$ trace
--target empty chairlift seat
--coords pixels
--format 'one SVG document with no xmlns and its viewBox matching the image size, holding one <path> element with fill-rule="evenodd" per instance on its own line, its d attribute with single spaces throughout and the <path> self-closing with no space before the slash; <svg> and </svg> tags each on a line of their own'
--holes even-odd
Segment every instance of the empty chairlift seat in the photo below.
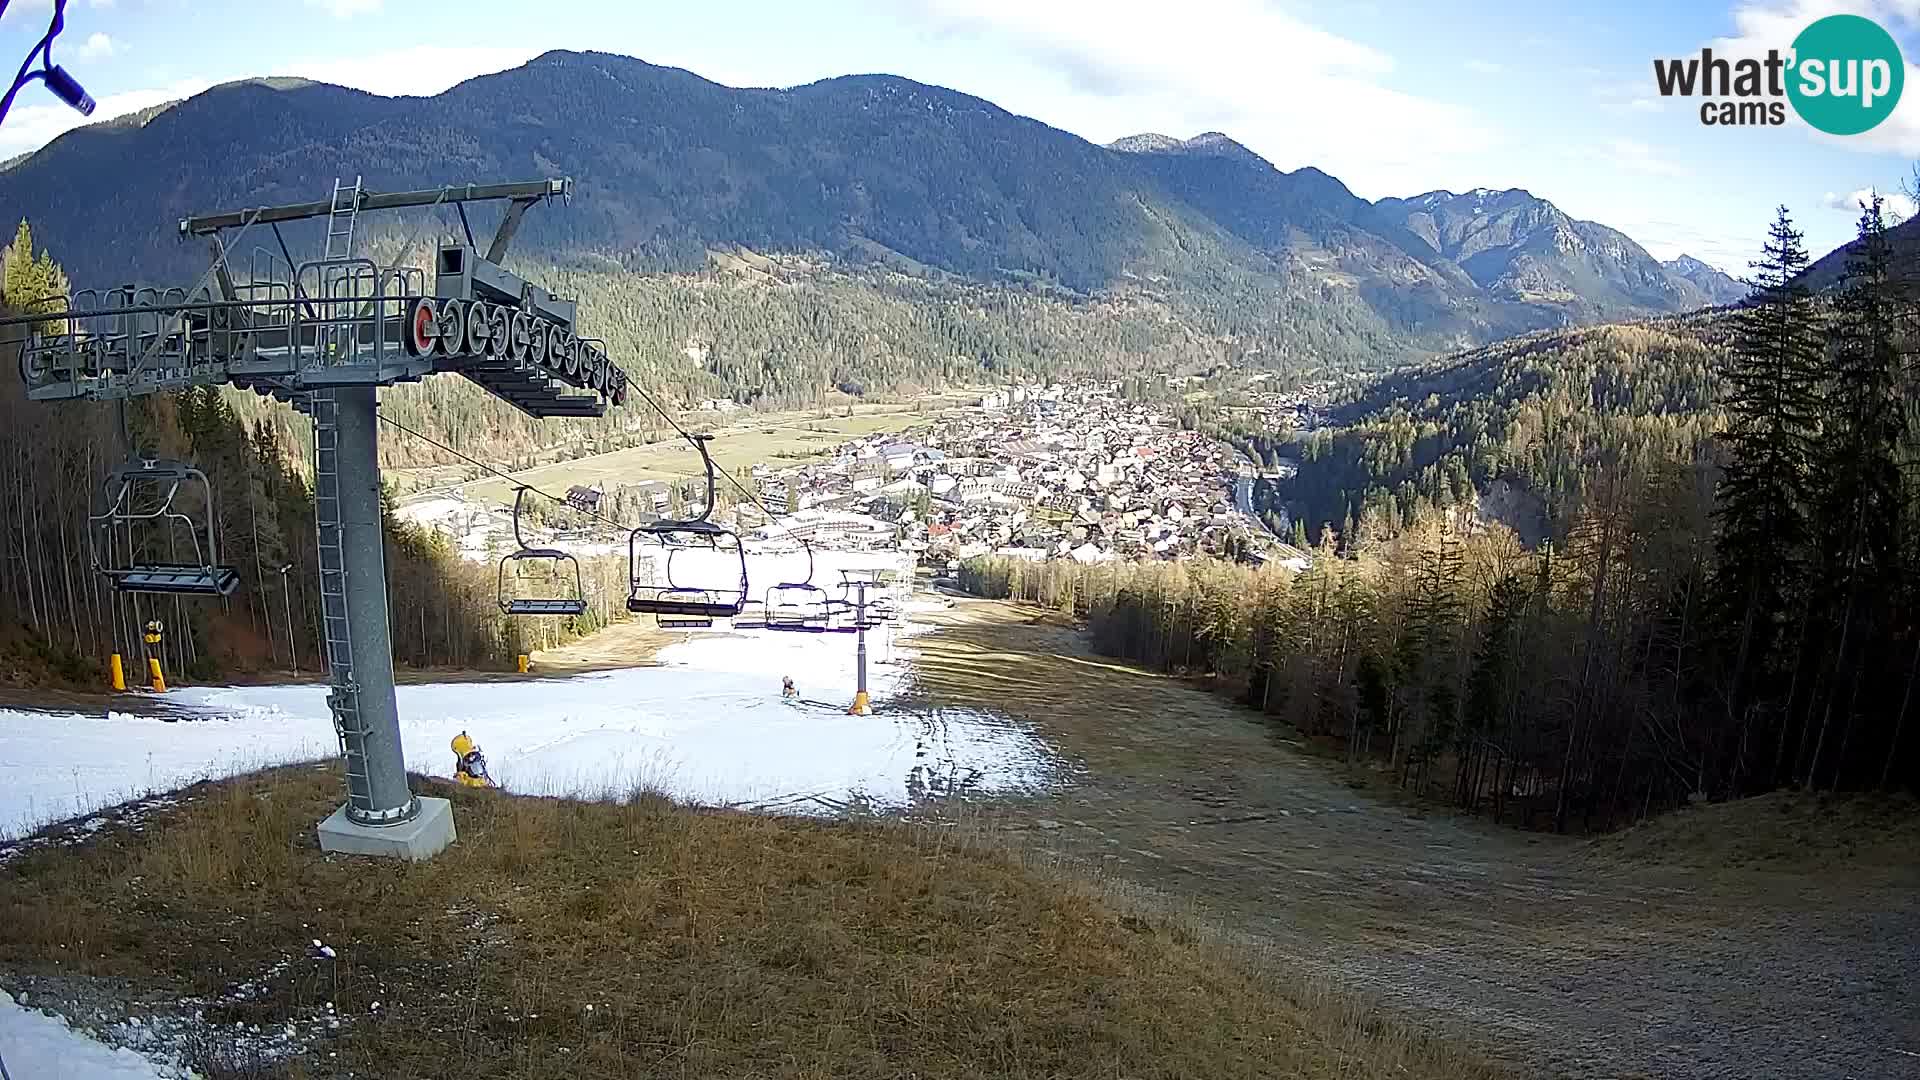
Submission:
<svg viewBox="0 0 1920 1080">
<path fill-rule="evenodd" d="M 715 619 L 732 619 L 744 609 L 748 586 L 745 556 L 735 533 L 716 527 L 712 530 L 685 530 L 693 522 L 669 521 L 642 526 L 630 534 L 630 561 L 633 571 L 627 607 L 631 613 L 652 614 L 661 628 L 702 628 L 711 626 Z M 676 558 L 689 551 L 709 551 L 729 565 L 723 580 L 720 571 L 706 570 L 698 584 L 689 584 L 693 574 L 684 559 L 676 572 Z M 665 551 L 664 582 L 642 581 L 642 536 Z M 736 563 L 738 576 L 732 575 Z"/>
<path fill-rule="evenodd" d="M 193 466 L 174 460 L 137 458 L 111 471 L 103 484 L 99 510 L 89 515 L 89 540 L 93 566 L 121 592 L 212 597 L 226 597 L 237 589 L 240 579 L 236 568 L 218 564 L 213 490 L 205 474 Z M 197 491 L 200 502 L 199 508 L 181 502 Z"/>
<path fill-rule="evenodd" d="M 807 556 L 808 566 L 806 575 L 800 580 L 775 584 L 766 590 L 762 603 L 766 628 L 774 631 L 819 633 L 834 630 L 833 603 L 826 590 L 812 583 L 815 567 L 811 545 L 802 540 L 802 546 Z"/>
<path fill-rule="evenodd" d="M 571 554 L 554 548 L 533 548 L 526 544 L 521 532 L 521 516 L 524 498 L 529 489 L 521 486 L 517 491 L 513 512 L 513 532 L 517 550 L 503 557 L 499 565 L 498 584 L 498 606 L 508 616 L 549 616 L 566 617 L 582 615 L 586 610 L 583 578 L 577 558 Z M 571 596 L 520 596 L 517 585 L 528 576 L 519 572 L 524 566 L 553 563 L 555 576 L 563 581 L 567 575 L 563 567 L 570 567 L 573 587 Z M 509 569 L 515 570 L 509 581 Z"/>
<path fill-rule="evenodd" d="M 737 534 L 708 519 L 714 504 L 716 470 L 706 446 L 712 436 L 699 434 L 684 437 L 700 453 L 705 471 L 706 501 L 699 516 L 691 519 L 665 519 L 641 525 L 630 533 L 629 550 L 630 587 L 627 608 L 633 614 L 653 614 L 661 628 L 705 628 L 717 619 L 738 617 L 745 605 L 749 587 L 745 551 Z M 642 544 L 665 551 L 664 582 L 650 581 L 652 575 L 643 571 Z M 675 557 L 691 552 L 709 553 L 725 570 L 706 567 L 695 569 L 683 561 L 676 577 Z"/>
</svg>

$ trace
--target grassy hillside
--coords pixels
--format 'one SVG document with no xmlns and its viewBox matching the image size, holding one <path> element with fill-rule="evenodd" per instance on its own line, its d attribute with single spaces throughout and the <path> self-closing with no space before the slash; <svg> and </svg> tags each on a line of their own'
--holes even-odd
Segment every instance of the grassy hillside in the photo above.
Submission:
<svg viewBox="0 0 1920 1080">
<path fill-rule="evenodd" d="M 429 864 L 405 865 L 321 855 L 311 827 L 337 801 L 340 779 L 332 768 L 299 767 L 193 788 L 137 825 L 108 825 L 71 847 L 41 846 L 0 868 L 0 984 L 45 1006 L 91 997 L 82 1013 L 110 1025 L 139 1001 L 147 1033 L 173 1031 L 201 1045 L 197 1064 L 221 1077 L 794 1077 L 1492 1077 L 1483 1065 L 1368 1012 L 1259 978 L 1182 924 L 1122 908 L 1087 888 L 960 843 L 951 832 L 920 834 L 899 826 L 818 823 L 679 809 L 648 795 L 606 804 L 509 797 L 416 780 L 457 802 L 459 843 Z M 291 1031 L 301 1056 L 273 1066 L 255 1059 L 246 1025 L 265 1033 Z"/>
</svg>

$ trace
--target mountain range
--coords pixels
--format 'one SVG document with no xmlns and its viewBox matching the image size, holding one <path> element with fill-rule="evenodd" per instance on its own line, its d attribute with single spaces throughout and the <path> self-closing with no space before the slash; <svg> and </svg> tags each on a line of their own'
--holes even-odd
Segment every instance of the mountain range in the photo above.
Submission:
<svg viewBox="0 0 1920 1080">
<path fill-rule="evenodd" d="M 705 271 L 714 252 L 806 255 L 852 273 L 894 273 L 1080 298 L 1158 303 L 1207 333 L 1289 341 L 1318 358 L 1384 364 L 1548 327 L 1677 312 L 1739 300 L 1741 284 L 1690 257 L 1663 264 L 1619 231 L 1573 218 L 1525 190 L 1443 192 L 1369 202 L 1317 168 L 1283 171 L 1219 132 L 1184 140 L 1146 133 L 1101 146 L 968 95 L 887 75 L 854 75 L 786 89 L 732 89 L 676 69 L 603 53 L 549 52 L 518 68 L 472 79 L 431 98 L 389 98 L 303 80 L 245 80 L 124 119 L 76 130 L 0 171 L 0 205 L 26 217 L 78 286 L 197 278 L 207 252 L 176 240 L 175 222 L 192 213 L 324 198 L 336 176 L 382 191 L 569 174 L 577 184 L 573 207 L 532 213 L 515 244 L 525 257 L 612 271 Z M 318 223 L 286 230 L 295 251 L 317 248 Z M 271 234 L 248 235 L 235 256 L 278 248 Z"/>
</svg>

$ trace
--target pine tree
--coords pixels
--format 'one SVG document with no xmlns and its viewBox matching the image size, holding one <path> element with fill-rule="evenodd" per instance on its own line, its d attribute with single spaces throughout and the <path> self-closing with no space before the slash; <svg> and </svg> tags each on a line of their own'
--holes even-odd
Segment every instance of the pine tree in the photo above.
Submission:
<svg viewBox="0 0 1920 1080">
<path fill-rule="evenodd" d="M 1850 732 L 1865 662 L 1886 638 L 1888 601 L 1900 592 L 1903 506 L 1898 458 L 1906 421 L 1898 389 L 1902 366 L 1889 248 L 1881 198 L 1876 194 L 1859 219 L 1859 240 L 1851 254 L 1837 302 L 1830 377 L 1822 400 L 1826 423 L 1816 467 L 1820 480 L 1813 523 L 1819 560 L 1817 579 L 1824 586 L 1818 671 L 1823 674 L 1816 687 L 1817 736 L 1805 780 L 1817 783 L 1837 707 L 1845 719 L 1842 730 Z M 1843 759 L 1835 768 L 1836 784 L 1846 764 Z"/>
<path fill-rule="evenodd" d="M 30 225 L 24 219 L 19 222 L 13 243 L 0 250 L 0 303 L 28 314 L 44 311 L 56 311 L 64 308 L 63 298 L 70 288 L 64 271 L 43 251 L 36 259 Z M 37 327 L 47 333 L 58 329 L 58 324 L 48 323 Z"/>
<path fill-rule="evenodd" d="M 1532 598 L 1529 580 L 1524 573 L 1508 572 L 1499 577 L 1492 590 L 1468 677 L 1463 712 L 1464 730 L 1462 740 L 1468 750 L 1463 759 L 1471 767 L 1463 768 L 1458 778 L 1457 802 L 1465 808 L 1475 807 L 1488 763 L 1489 750 L 1505 726 L 1510 710 L 1512 675 L 1517 665 L 1517 633 Z"/>
<path fill-rule="evenodd" d="M 1809 559 L 1809 488 L 1817 435 L 1822 352 L 1814 301 L 1799 278 L 1809 263 L 1801 235 L 1782 206 L 1755 267 L 1756 295 L 1737 319 L 1732 357 L 1725 374 L 1727 427 L 1721 438 L 1727 457 L 1718 489 L 1715 594 L 1726 649 L 1730 684 L 1725 695 L 1730 725 L 1743 726 L 1752 706 L 1766 704 L 1785 709 L 1782 673 L 1792 664 L 1787 629 L 1795 619 L 1802 599 L 1793 583 L 1804 582 Z"/>
<path fill-rule="evenodd" d="M 1428 765 L 1454 735 L 1459 696 L 1455 685 L 1456 649 L 1461 607 L 1460 597 L 1463 563 L 1460 546 L 1449 530 L 1442 530 L 1432 551 L 1423 552 L 1407 607 L 1406 626 L 1396 648 L 1396 667 L 1406 698 L 1403 711 L 1416 729 L 1406 743 L 1408 753 L 1403 765 L 1402 784 L 1417 767 L 1423 789 Z"/>
</svg>

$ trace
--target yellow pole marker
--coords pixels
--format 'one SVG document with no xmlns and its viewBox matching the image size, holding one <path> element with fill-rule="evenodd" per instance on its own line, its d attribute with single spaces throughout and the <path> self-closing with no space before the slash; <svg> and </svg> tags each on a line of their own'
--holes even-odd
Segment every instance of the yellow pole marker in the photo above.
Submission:
<svg viewBox="0 0 1920 1080">
<path fill-rule="evenodd" d="M 154 692 L 165 693 L 167 689 L 160 663 L 159 658 L 149 658 L 149 671 L 151 688 Z"/>
<path fill-rule="evenodd" d="M 112 688 L 116 691 L 125 691 L 126 687 L 123 662 L 121 654 L 113 653 L 110 659 L 110 671 Z"/>
</svg>

